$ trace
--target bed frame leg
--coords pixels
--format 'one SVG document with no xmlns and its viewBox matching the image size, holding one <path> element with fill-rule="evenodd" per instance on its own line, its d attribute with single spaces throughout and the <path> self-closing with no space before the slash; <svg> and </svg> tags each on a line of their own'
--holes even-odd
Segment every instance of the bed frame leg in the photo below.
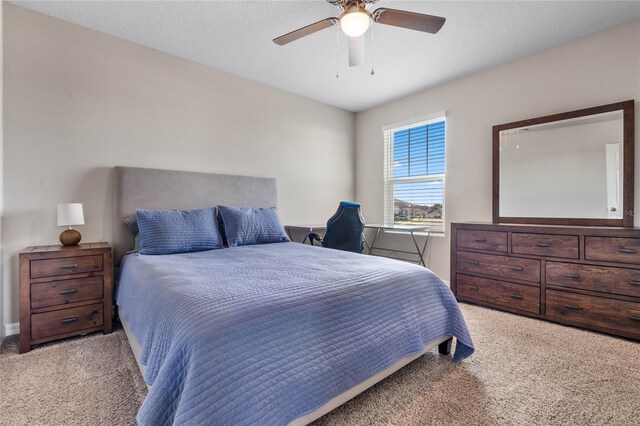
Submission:
<svg viewBox="0 0 640 426">
<path fill-rule="evenodd" d="M 439 344 L 438 346 L 438 350 L 440 354 L 445 355 L 449 355 L 451 351 L 452 343 L 453 339 L 452 337 L 450 338 L 444 342 Z"/>
</svg>

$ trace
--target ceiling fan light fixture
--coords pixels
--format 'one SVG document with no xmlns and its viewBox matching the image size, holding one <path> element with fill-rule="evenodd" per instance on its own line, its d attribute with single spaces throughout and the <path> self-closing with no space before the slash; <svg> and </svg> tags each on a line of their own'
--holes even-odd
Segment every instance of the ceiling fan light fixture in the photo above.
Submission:
<svg viewBox="0 0 640 426">
<path fill-rule="evenodd" d="M 369 28 L 371 21 L 371 15 L 362 7 L 356 6 L 345 11 L 340 18 L 340 23 L 342 31 L 349 37 L 358 37 L 364 34 Z"/>
</svg>

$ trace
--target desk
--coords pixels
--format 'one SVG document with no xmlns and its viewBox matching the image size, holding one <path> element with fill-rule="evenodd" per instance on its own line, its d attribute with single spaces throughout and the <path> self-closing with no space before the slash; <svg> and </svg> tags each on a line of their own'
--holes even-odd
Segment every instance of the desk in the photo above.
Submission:
<svg viewBox="0 0 640 426">
<path fill-rule="evenodd" d="M 315 233 L 324 234 L 326 231 L 326 225 L 287 225 L 284 227 L 287 234 L 292 241 L 294 241 L 292 235 L 292 231 L 295 233 L 304 232 L 304 238 L 300 243 L 305 244 L 308 240 L 308 235 L 311 233 Z"/>
<path fill-rule="evenodd" d="M 375 233 L 370 246 L 365 240 L 369 254 L 371 255 L 373 250 L 381 250 L 389 252 L 383 257 L 391 257 L 399 253 L 407 254 L 411 255 L 418 256 L 418 260 L 414 262 L 425 267 L 424 257 L 431 230 L 430 226 L 414 225 L 392 225 L 368 224 L 364 227 L 370 229 L 375 229 Z M 409 235 L 415 247 L 415 251 L 408 251 L 391 249 L 375 246 L 376 241 L 381 231 Z M 426 233 L 424 243 L 421 248 L 416 239 L 415 232 Z"/>
</svg>

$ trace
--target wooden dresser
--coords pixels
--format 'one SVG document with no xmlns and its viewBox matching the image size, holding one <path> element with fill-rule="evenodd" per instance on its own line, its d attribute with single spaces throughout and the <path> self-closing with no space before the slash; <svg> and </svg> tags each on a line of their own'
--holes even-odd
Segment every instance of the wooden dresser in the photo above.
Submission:
<svg viewBox="0 0 640 426">
<path fill-rule="evenodd" d="M 28 247 L 19 254 L 20 280 L 20 354 L 29 351 L 33 345 L 59 339 L 101 330 L 106 334 L 112 332 L 112 271 L 111 248 L 107 243 L 88 243 L 72 247 L 52 246 L 44 246 Z"/>
<path fill-rule="evenodd" d="M 451 237 L 451 287 L 458 300 L 533 317 L 640 340 L 640 228 L 617 228 L 469 223 L 453 223 Z"/>
</svg>

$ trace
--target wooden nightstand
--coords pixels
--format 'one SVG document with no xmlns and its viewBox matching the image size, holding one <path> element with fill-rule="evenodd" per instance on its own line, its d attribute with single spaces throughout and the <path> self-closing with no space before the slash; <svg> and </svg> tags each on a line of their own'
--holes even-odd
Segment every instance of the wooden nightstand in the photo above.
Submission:
<svg viewBox="0 0 640 426">
<path fill-rule="evenodd" d="M 58 245 L 28 247 L 19 254 L 20 272 L 20 354 L 31 350 L 32 345 L 101 330 L 107 334 L 112 332 L 112 261 L 111 248 L 108 243 L 89 243 L 71 247 L 65 247 Z"/>
</svg>

